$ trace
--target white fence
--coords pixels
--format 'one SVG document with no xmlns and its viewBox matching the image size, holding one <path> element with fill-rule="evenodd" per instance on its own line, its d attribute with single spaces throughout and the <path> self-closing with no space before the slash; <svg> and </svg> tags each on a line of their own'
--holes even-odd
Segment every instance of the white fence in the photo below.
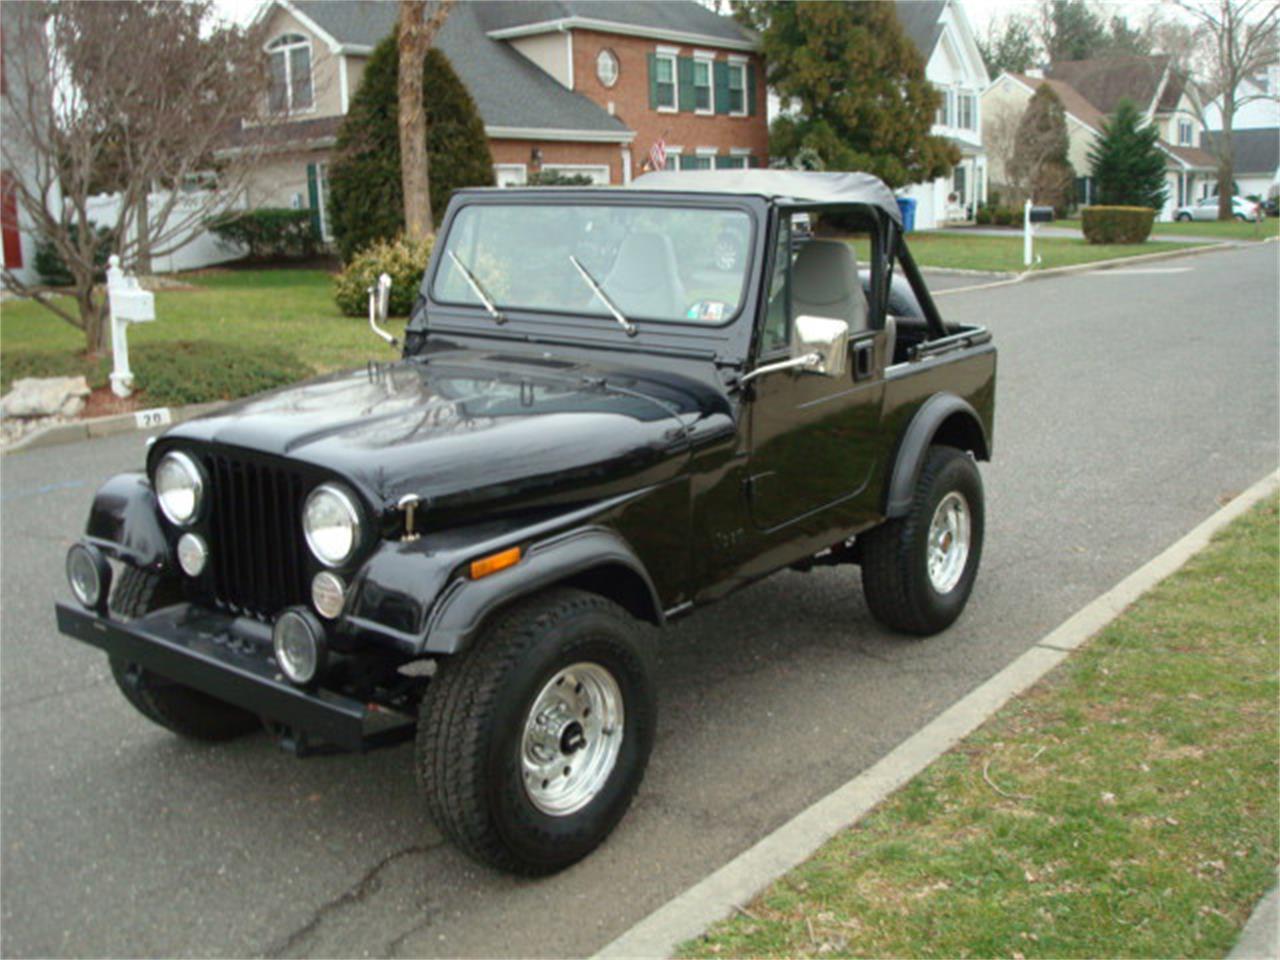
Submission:
<svg viewBox="0 0 1280 960">
<path fill-rule="evenodd" d="M 198 219 L 185 234 L 163 244 L 164 249 L 172 249 L 171 253 L 151 258 L 153 273 L 168 273 L 196 269 L 238 259 L 248 251 L 218 241 L 216 236 L 203 229 Z M 118 193 L 90 197 L 87 206 L 89 219 L 98 226 L 114 226 L 118 221 L 121 201 Z M 184 222 L 207 203 L 208 192 L 192 192 L 179 195 L 168 218 L 169 225 Z M 167 193 L 154 193 L 150 196 L 149 207 L 155 224 L 155 214 L 170 199 Z"/>
</svg>

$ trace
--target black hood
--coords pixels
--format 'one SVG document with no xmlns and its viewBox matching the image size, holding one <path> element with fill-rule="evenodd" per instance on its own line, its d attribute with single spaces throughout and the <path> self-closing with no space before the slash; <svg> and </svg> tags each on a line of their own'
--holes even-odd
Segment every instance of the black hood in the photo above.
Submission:
<svg viewBox="0 0 1280 960">
<path fill-rule="evenodd" d="M 471 508 L 529 507 L 581 502 L 666 480 L 682 469 L 689 447 L 686 427 L 729 408 L 724 394 L 708 384 L 677 373 L 634 373 L 530 353 L 456 349 L 433 356 L 331 375 L 236 403 L 216 413 L 173 428 L 156 450 L 187 440 L 288 458 L 344 478 L 360 489 L 376 509 L 387 509 L 406 493 L 421 495 L 428 509 L 471 512 Z"/>
</svg>

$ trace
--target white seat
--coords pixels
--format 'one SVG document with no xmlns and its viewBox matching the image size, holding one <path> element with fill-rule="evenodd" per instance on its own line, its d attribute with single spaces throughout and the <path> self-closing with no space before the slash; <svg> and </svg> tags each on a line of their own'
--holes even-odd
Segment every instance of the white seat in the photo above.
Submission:
<svg viewBox="0 0 1280 960">
<path fill-rule="evenodd" d="M 851 246 L 845 242 L 830 240 L 811 240 L 800 249 L 792 266 L 792 316 L 797 317 L 807 315 L 843 320 L 848 324 L 851 335 L 867 330 L 869 323 L 867 301 L 863 291 L 855 254 Z"/>
</svg>

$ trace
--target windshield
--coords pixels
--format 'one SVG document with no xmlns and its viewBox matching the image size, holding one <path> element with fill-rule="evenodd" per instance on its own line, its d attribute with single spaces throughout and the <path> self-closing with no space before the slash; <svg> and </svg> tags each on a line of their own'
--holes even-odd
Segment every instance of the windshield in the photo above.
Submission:
<svg viewBox="0 0 1280 960">
<path fill-rule="evenodd" d="M 575 259 L 628 321 L 649 320 L 717 325 L 736 315 L 744 292 L 751 237 L 750 219 L 744 211 L 586 204 L 474 204 L 463 208 L 454 219 L 433 281 L 432 294 L 437 302 L 485 306 L 465 274 L 468 270 L 499 310 L 539 310 L 599 315 L 612 324 L 616 320 L 574 263 Z"/>
</svg>

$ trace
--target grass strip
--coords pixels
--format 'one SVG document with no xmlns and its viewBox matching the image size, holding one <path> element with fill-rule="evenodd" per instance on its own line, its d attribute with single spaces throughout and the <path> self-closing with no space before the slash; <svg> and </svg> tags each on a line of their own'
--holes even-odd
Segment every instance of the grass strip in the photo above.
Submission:
<svg viewBox="0 0 1280 960">
<path fill-rule="evenodd" d="M 1023 241 L 1021 233 L 1000 236 L 980 235 L 961 232 L 937 231 L 908 234 L 908 245 L 918 266 L 1014 273 L 1023 271 Z M 1092 245 L 1081 239 L 1049 237 L 1037 237 L 1034 242 L 1034 254 L 1040 258 L 1035 269 L 1044 269 L 1173 251 L 1200 245 L 1195 243 L 1162 242 L 1158 244 L 1116 244 Z M 858 258 L 865 263 L 869 255 L 867 242 L 855 241 Z"/>
<path fill-rule="evenodd" d="M 1237 220 L 1223 221 L 1156 222 L 1153 226 L 1152 234 L 1164 236 L 1210 237 L 1225 240 L 1255 241 L 1280 236 L 1280 218 L 1269 217 L 1261 222 L 1241 221 Z M 1054 222 L 1053 226 L 1081 229 L 1081 221 L 1077 219 L 1067 219 Z"/>
<path fill-rule="evenodd" d="M 817 854 L 701 938 L 682 945 L 679 956 L 1136 957 L 1221 956 L 1230 949 L 1258 899 L 1274 884 L 1280 838 L 1278 671 L 1280 664 L 1280 498 L 1270 498 L 1226 529 L 1180 571 L 1158 585 L 1034 688 L 1013 702 L 857 825 L 831 839 Z"/>
</svg>

